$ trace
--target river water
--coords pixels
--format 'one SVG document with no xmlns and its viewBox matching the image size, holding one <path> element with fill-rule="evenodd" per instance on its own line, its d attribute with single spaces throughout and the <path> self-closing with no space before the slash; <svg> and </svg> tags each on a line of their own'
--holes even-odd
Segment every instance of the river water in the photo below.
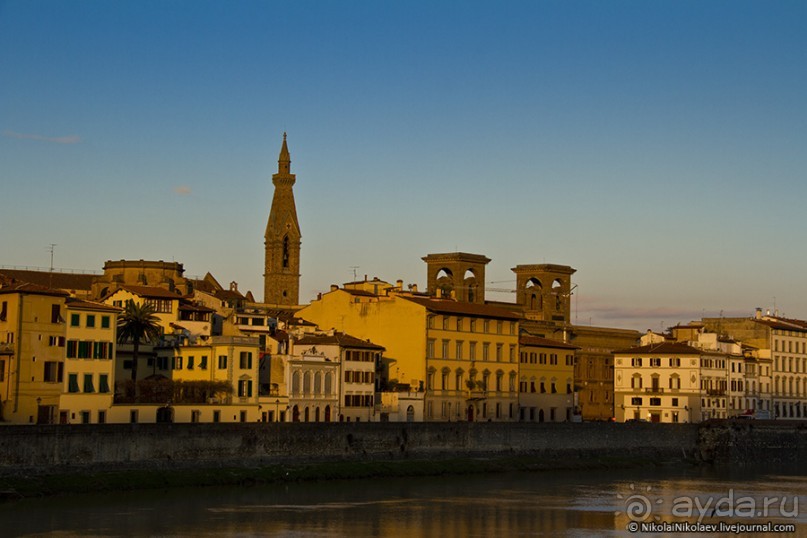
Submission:
<svg viewBox="0 0 807 538">
<path fill-rule="evenodd" d="M 683 467 L 630 470 L 486 474 L 482 475 L 310 482 L 236 487 L 218 487 L 91 494 L 20 500 L 0 504 L 0 536 L 232 536 L 335 537 L 339 536 L 446 537 L 536 536 L 623 536 L 634 518 L 652 522 L 697 522 L 710 523 L 720 522 L 796 524 L 796 535 L 807 537 L 807 470 L 723 470 Z"/>
</svg>

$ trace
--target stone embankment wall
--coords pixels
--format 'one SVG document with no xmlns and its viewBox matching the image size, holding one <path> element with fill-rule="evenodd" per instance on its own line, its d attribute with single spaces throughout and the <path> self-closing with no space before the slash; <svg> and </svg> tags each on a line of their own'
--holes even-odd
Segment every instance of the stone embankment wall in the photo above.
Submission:
<svg viewBox="0 0 807 538">
<path fill-rule="evenodd" d="M 698 454 L 698 424 L 625 424 L 603 423 L 564 424 L 428 423 L 257 424 L 119 424 L 97 425 L 0 426 L 0 473 L 14 473 L 26 470 L 41 471 L 90 468 L 141 469 L 149 468 L 251 466 L 291 462 L 359 460 L 439 459 L 465 457 L 535 456 L 545 461 L 556 458 L 559 466 L 591 458 L 635 459 L 639 462 L 679 461 Z"/>
<path fill-rule="evenodd" d="M 752 465 L 779 465 L 804 464 L 807 460 L 807 421 L 752 421 L 731 421 L 709 422 L 702 424 L 699 429 L 698 450 L 698 457 L 704 461 L 719 464 Z"/>
</svg>

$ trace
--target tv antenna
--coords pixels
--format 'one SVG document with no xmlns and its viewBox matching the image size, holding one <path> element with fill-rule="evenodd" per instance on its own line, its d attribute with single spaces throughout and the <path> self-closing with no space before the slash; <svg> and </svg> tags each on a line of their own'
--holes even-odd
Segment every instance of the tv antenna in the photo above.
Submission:
<svg viewBox="0 0 807 538">
<path fill-rule="evenodd" d="M 50 255 L 49 280 L 49 288 L 52 288 L 52 276 L 54 268 L 54 253 L 56 244 L 49 244 L 48 251 L 49 249 Z"/>
<path fill-rule="evenodd" d="M 357 281 L 357 269 L 361 268 L 359 267 L 361 266 L 350 266 L 350 269 L 352 269 L 353 276 L 353 280 L 354 282 Z"/>
</svg>

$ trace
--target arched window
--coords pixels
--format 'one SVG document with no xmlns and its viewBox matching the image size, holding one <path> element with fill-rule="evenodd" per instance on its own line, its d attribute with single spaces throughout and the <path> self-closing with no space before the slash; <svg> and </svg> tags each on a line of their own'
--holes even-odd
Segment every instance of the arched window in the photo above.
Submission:
<svg viewBox="0 0 807 538">
<path fill-rule="evenodd" d="M 283 241 L 282 265 L 285 268 L 289 267 L 289 241 L 288 236 L 284 236 Z"/>
<path fill-rule="evenodd" d="M 295 394 L 299 394 L 300 392 L 300 373 L 301 372 L 297 371 L 293 373 L 292 378 L 292 393 Z"/>
<path fill-rule="evenodd" d="M 316 372 L 314 376 L 314 394 L 320 394 L 322 389 L 322 375 L 320 372 Z M 318 408 L 317 411 L 318 413 Z"/>
<path fill-rule="evenodd" d="M 311 377 L 310 372 L 305 372 L 303 376 L 303 394 L 310 394 L 311 392 Z"/>
<path fill-rule="evenodd" d="M 329 371 L 325 374 L 324 389 L 324 393 L 327 394 L 331 394 L 332 392 L 332 375 Z"/>
</svg>

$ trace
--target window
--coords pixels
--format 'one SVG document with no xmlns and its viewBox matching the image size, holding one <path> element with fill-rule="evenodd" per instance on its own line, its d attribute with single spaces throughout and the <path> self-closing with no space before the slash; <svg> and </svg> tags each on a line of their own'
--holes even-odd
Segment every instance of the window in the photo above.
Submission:
<svg viewBox="0 0 807 538">
<path fill-rule="evenodd" d="M 89 313 L 86 317 L 86 327 L 89 328 L 94 328 L 95 326 L 95 315 L 89 315 Z"/>
<path fill-rule="evenodd" d="M 220 410 L 214 410 L 213 413 L 213 422 L 215 423 L 219 423 L 221 414 Z"/>
<path fill-rule="evenodd" d="M 642 365 L 642 359 L 640 358 L 632 358 L 631 365 L 634 367 L 641 367 Z"/>
<path fill-rule="evenodd" d="M 61 319 L 60 306 L 60 305 L 55 303 L 52 307 L 51 319 L 51 323 L 58 323 L 63 320 Z"/>
<path fill-rule="evenodd" d="M 503 321 L 499 320 L 497 323 L 497 334 L 502 334 L 503 332 Z"/>
<path fill-rule="evenodd" d="M 483 344 L 483 353 L 482 360 L 488 361 L 489 357 L 489 350 L 490 344 L 486 342 L 484 343 Z"/>
<path fill-rule="evenodd" d="M 427 358 L 434 358 L 434 352 L 435 342 L 432 338 L 427 341 Z"/>
<path fill-rule="evenodd" d="M 94 391 L 93 380 L 93 375 L 91 374 L 85 374 L 84 377 L 84 381 L 83 392 L 88 393 L 92 393 L 96 391 Z"/>
<path fill-rule="evenodd" d="M 653 367 L 660 367 L 661 365 L 661 359 L 659 358 L 651 358 L 650 361 L 650 366 Z"/>
<path fill-rule="evenodd" d="M 516 352 L 516 346 L 514 345 L 510 345 L 509 348 L 509 361 L 511 362 L 515 362 Z"/>
<path fill-rule="evenodd" d="M 178 356 L 174 358 L 174 369 L 179 370 L 181 370 L 183 366 L 183 357 L 179 356 Z"/>
<path fill-rule="evenodd" d="M 473 341 L 469 343 L 469 357 L 471 361 L 476 360 L 476 349 L 477 343 Z"/>
<path fill-rule="evenodd" d="M 252 397 L 252 380 L 240 380 L 238 386 L 238 397 Z"/>
<path fill-rule="evenodd" d="M 462 360 L 463 356 L 463 342 L 461 341 L 457 341 L 456 344 L 456 359 L 458 360 Z"/>
<path fill-rule="evenodd" d="M 660 406 L 661 404 L 661 398 L 656 397 L 652 397 L 651 399 L 650 397 L 650 405 L 653 406 Z"/>
<path fill-rule="evenodd" d="M 449 328 L 449 316 L 443 316 L 442 321 L 442 327 L 444 330 L 448 330 Z"/>
<path fill-rule="evenodd" d="M 206 370 L 207 368 L 207 356 L 202 356 L 201 358 L 200 356 L 199 368 L 203 370 Z"/>
<path fill-rule="evenodd" d="M 679 399 L 677 398 L 672 398 L 672 405 L 673 407 L 677 407 L 679 404 Z"/>
<path fill-rule="evenodd" d="M 187 369 L 189 370 L 193 370 L 194 368 L 194 358 L 193 356 L 189 356 L 187 360 Z"/>
<path fill-rule="evenodd" d="M 49 346 L 54 347 L 64 347 L 65 345 L 65 337 L 61 336 L 50 336 L 49 339 Z"/>
<path fill-rule="evenodd" d="M 79 393 L 78 379 L 77 381 L 78 374 L 69 374 L 68 379 L 68 393 Z"/>
<path fill-rule="evenodd" d="M 98 410 L 98 424 L 102 424 L 106 423 L 106 411 L 102 410 Z"/>
<path fill-rule="evenodd" d="M 241 369 L 246 369 L 248 370 L 252 368 L 252 352 L 240 352 L 240 356 L 239 365 Z"/>
<path fill-rule="evenodd" d="M 449 340 L 442 340 L 442 357 L 440 358 L 446 359 L 450 358 L 449 357 Z"/>
<path fill-rule="evenodd" d="M 642 405 L 642 398 L 640 397 L 632 397 L 631 400 L 631 405 L 640 406 Z"/>
<path fill-rule="evenodd" d="M 218 358 L 218 369 L 227 369 L 227 361 L 228 357 L 225 355 L 220 355 Z"/>
<path fill-rule="evenodd" d="M 130 423 L 137 423 L 138 421 L 138 410 L 131 410 L 130 413 Z"/>
<path fill-rule="evenodd" d="M 503 346 L 501 343 L 497 343 L 496 346 L 496 361 L 500 361 L 503 359 L 503 355 L 502 350 Z"/>
<path fill-rule="evenodd" d="M 73 327 L 79 327 L 80 325 L 80 316 L 81 315 L 73 313 L 75 314 L 71 314 L 71 319 L 70 326 Z"/>
<path fill-rule="evenodd" d="M 476 330 L 476 319 L 471 319 L 470 322 L 470 332 L 475 332 Z"/>
<path fill-rule="evenodd" d="M 0 360 L 0 382 L 6 381 L 5 380 L 5 360 Z"/>
<path fill-rule="evenodd" d="M 109 329 L 110 327 L 110 316 L 102 316 L 101 319 L 101 328 L 105 329 Z"/>
<path fill-rule="evenodd" d="M 680 367 L 680 358 L 671 358 L 669 359 L 670 367 Z"/>
<path fill-rule="evenodd" d="M 192 410 L 191 415 L 191 422 L 194 423 L 199 423 L 201 418 L 201 411 L 197 410 Z"/>
<path fill-rule="evenodd" d="M 59 383 L 63 381 L 63 363 L 58 362 L 54 361 L 48 361 L 44 363 L 44 382 Z"/>
<path fill-rule="evenodd" d="M 483 332 L 485 333 L 489 333 L 490 331 L 489 324 L 489 320 L 484 320 L 483 323 Z"/>
<path fill-rule="evenodd" d="M 3 301 L 0 305 L 0 321 L 6 321 L 7 319 L 8 303 L 7 301 Z"/>
<path fill-rule="evenodd" d="M 108 374 L 99 374 L 99 393 L 109 393 L 110 391 L 108 380 Z"/>
<path fill-rule="evenodd" d="M 462 331 L 463 329 L 463 318 L 459 318 L 459 316 L 456 320 L 456 330 L 458 331 Z"/>
</svg>

